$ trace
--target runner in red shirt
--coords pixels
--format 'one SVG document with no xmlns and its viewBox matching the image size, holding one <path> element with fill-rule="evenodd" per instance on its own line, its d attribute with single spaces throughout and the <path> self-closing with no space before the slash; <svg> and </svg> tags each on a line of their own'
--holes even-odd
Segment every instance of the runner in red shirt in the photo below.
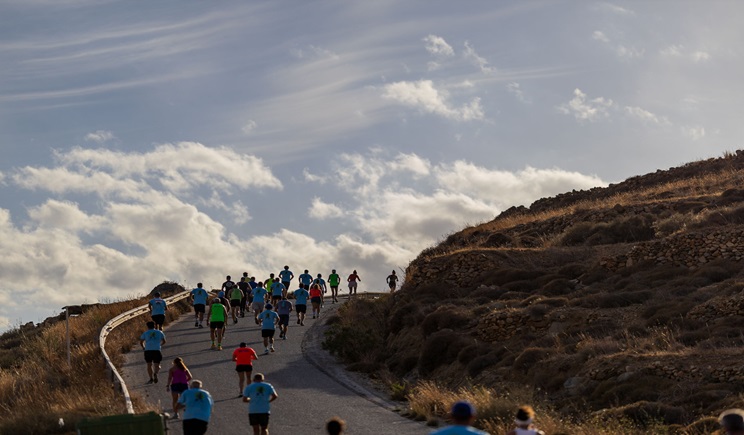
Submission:
<svg viewBox="0 0 744 435">
<path fill-rule="evenodd" d="M 309 293 L 312 305 L 312 309 L 313 319 L 317 317 L 319 318 L 320 309 L 320 305 L 321 305 L 323 301 L 323 297 L 321 288 L 319 284 L 313 284 L 310 288 Z"/>
<path fill-rule="evenodd" d="M 358 274 L 356 270 L 353 270 L 353 273 L 349 275 L 347 279 L 349 290 L 349 298 L 351 297 L 352 293 L 356 296 L 357 288 L 357 281 L 361 281 L 361 279 Z"/>
<path fill-rule="evenodd" d="M 247 347 L 247 343 L 241 342 L 239 348 L 235 349 L 232 355 L 232 361 L 236 361 L 236 370 L 239 376 L 240 396 L 238 397 L 242 397 L 242 394 L 246 377 L 247 377 L 249 384 L 251 381 L 251 376 L 253 368 L 252 365 L 252 361 L 257 359 L 257 354 L 252 348 Z"/>
</svg>

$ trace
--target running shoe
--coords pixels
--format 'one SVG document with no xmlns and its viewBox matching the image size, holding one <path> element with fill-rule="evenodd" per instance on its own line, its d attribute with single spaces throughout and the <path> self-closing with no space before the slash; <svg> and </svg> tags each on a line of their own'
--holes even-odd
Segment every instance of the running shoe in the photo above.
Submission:
<svg viewBox="0 0 744 435">
<path fill-rule="evenodd" d="M 286 340 L 287 338 L 285 333 L 282 337 L 283 340 Z"/>
<path fill-rule="evenodd" d="M 237 318 L 234 319 L 234 324 L 237 324 L 238 322 Z"/>
<path fill-rule="evenodd" d="M 213 350 L 217 349 L 216 348 L 216 345 L 214 344 L 212 344 L 210 349 Z"/>
<path fill-rule="evenodd" d="M 152 384 L 154 381 L 151 377 L 147 383 L 148 384 Z"/>
<path fill-rule="evenodd" d="M 199 328 L 203 328 L 203 325 L 201 324 L 198 325 Z"/>
<path fill-rule="evenodd" d="M 304 320 L 299 323 L 301 324 L 299 325 L 304 326 Z"/>
<path fill-rule="evenodd" d="M 270 354 L 268 353 L 270 352 L 268 348 L 266 350 L 265 348 L 264 355 Z"/>
<path fill-rule="evenodd" d="M 158 383 L 158 378 L 157 374 L 154 374 L 154 383 Z"/>
<path fill-rule="evenodd" d="M 223 350 L 223 348 L 221 344 L 219 346 L 218 344 L 217 350 L 221 350 L 219 351 Z"/>
<path fill-rule="evenodd" d="M 197 322 L 199 321 L 195 322 L 195 327 L 199 327 L 199 322 Z"/>
<path fill-rule="evenodd" d="M 271 346 L 270 349 L 271 352 L 275 352 L 275 350 L 274 346 Z"/>
<path fill-rule="evenodd" d="M 297 324 L 300 324 L 301 322 L 299 318 L 297 321 Z"/>
</svg>

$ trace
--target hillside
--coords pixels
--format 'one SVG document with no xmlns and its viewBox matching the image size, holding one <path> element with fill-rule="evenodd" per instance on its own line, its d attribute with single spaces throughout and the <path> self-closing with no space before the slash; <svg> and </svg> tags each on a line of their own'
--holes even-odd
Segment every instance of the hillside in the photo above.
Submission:
<svg viewBox="0 0 744 435">
<path fill-rule="evenodd" d="M 633 178 L 608 187 L 568 193 L 537 201 L 528 207 L 513 207 L 489 222 L 463 229 L 423 252 L 407 267 L 404 287 L 394 295 L 376 302 L 362 301 L 346 306 L 327 337 L 326 346 L 349 362 L 354 369 L 367 371 L 395 385 L 413 386 L 425 380 L 434 380 L 445 389 L 476 385 L 531 398 L 560 418 L 572 419 L 613 415 L 640 425 L 659 424 L 680 428 L 728 408 L 744 404 L 739 394 L 744 387 L 744 367 L 740 355 L 744 339 L 740 326 L 744 318 L 744 283 L 741 279 L 744 254 L 744 153 L 739 152 Z"/>
</svg>

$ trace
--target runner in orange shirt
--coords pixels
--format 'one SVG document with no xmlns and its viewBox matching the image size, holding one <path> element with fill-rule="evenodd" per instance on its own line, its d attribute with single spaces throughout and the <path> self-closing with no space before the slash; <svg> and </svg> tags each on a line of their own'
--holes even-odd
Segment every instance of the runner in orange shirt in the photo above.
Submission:
<svg viewBox="0 0 744 435">
<path fill-rule="evenodd" d="M 320 306 L 323 301 L 323 296 L 321 288 L 319 284 L 312 284 L 309 293 L 312 305 L 313 320 L 317 316 L 319 319 L 320 310 Z"/>
<path fill-rule="evenodd" d="M 239 348 L 235 349 L 232 355 L 232 361 L 236 361 L 236 370 L 239 376 L 240 393 L 239 397 L 242 397 L 246 377 L 249 384 L 251 381 L 251 377 L 253 368 L 252 361 L 257 360 L 257 354 L 252 348 L 247 347 L 247 343 L 241 342 Z"/>
</svg>

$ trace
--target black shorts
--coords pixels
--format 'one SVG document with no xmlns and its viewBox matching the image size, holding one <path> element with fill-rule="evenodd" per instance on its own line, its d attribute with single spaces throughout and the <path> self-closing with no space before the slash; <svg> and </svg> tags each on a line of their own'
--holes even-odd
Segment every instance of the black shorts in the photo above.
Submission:
<svg viewBox="0 0 744 435">
<path fill-rule="evenodd" d="M 263 427 L 268 427 L 269 423 L 269 419 L 270 413 L 249 413 L 249 423 L 252 427 L 257 425 Z"/>
<path fill-rule="evenodd" d="M 271 301 L 274 302 L 282 299 L 282 295 L 272 295 L 271 297 Z"/>
<path fill-rule="evenodd" d="M 321 297 L 312 297 L 311 299 L 311 303 L 316 304 L 320 304 L 321 302 Z"/>
<path fill-rule="evenodd" d="M 389 288 L 391 289 L 395 289 L 396 287 L 396 283 L 389 283 Z"/>
<path fill-rule="evenodd" d="M 220 321 L 218 322 L 212 321 L 210 324 L 210 329 L 223 329 L 224 327 L 224 321 Z"/>
<path fill-rule="evenodd" d="M 280 322 L 279 320 L 279 325 L 283 325 L 288 326 L 289 322 L 289 314 L 279 314 L 279 316 Z"/>
<path fill-rule="evenodd" d="M 262 329 L 262 337 L 265 338 L 273 338 L 275 333 L 275 330 L 273 329 Z"/>
<path fill-rule="evenodd" d="M 241 303 L 241 301 L 240 300 L 232 299 L 230 301 L 230 306 L 233 307 L 240 307 Z"/>
<path fill-rule="evenodd" d="M 152 315 L 152 321 L 158 325 L 163 325 L 165 320 L 165 315 Z"/>
<path fill-rule="evenodd" d="M 331 290 L 334 291 L 332 290 L 338 291 L 338 287 L 340 286 L 330 286 Z"/>
<path fill-rule="evenodd" d="M 206 308 L 205 304 L 194 304 L 194 309 L 195 313 L 204 313 L 206 312 Z"/>
<path fill-rule="evenodd" d="M 306 305 L 302 304 L 295 306 L 295 310 L 298 314 L 301 313 L 306 313 Z"/>
<path fill-rule="evenodd" d="M 284 284 L 285 289 L 289 289 L 290 287 L 290 281 L 282 281 L 283 286 Z"/>
<path fill-rule="evenodd" d="M 252 365 L 248 364 L 246 365 L 236 365 L 236 369 L 234 369 L 238 372 L 252 372 Z"/>
<path fill-rule="evenodd" d="M 171 392 L 180 394 L 187 390 L 189 388 L 188 384 L 184 383 L 175 383 L 170 386 L 170 388 Z"/>
<path fill-rule="evenodd" d="M 149 363 L 154 362 L 159 364 L 162 360 L 162 355 L 161 351 L 157 350 L 145 350 L 144 353 L 144 357 L 146 362 Z"/>
<path fill-rule="evenodd" d="M 183 421 L 183 435 L 202 435 L 206 433 L 208 426 L 208 422 L 203 420 L 197 419 L 188 419 Z"/>
</svg>

